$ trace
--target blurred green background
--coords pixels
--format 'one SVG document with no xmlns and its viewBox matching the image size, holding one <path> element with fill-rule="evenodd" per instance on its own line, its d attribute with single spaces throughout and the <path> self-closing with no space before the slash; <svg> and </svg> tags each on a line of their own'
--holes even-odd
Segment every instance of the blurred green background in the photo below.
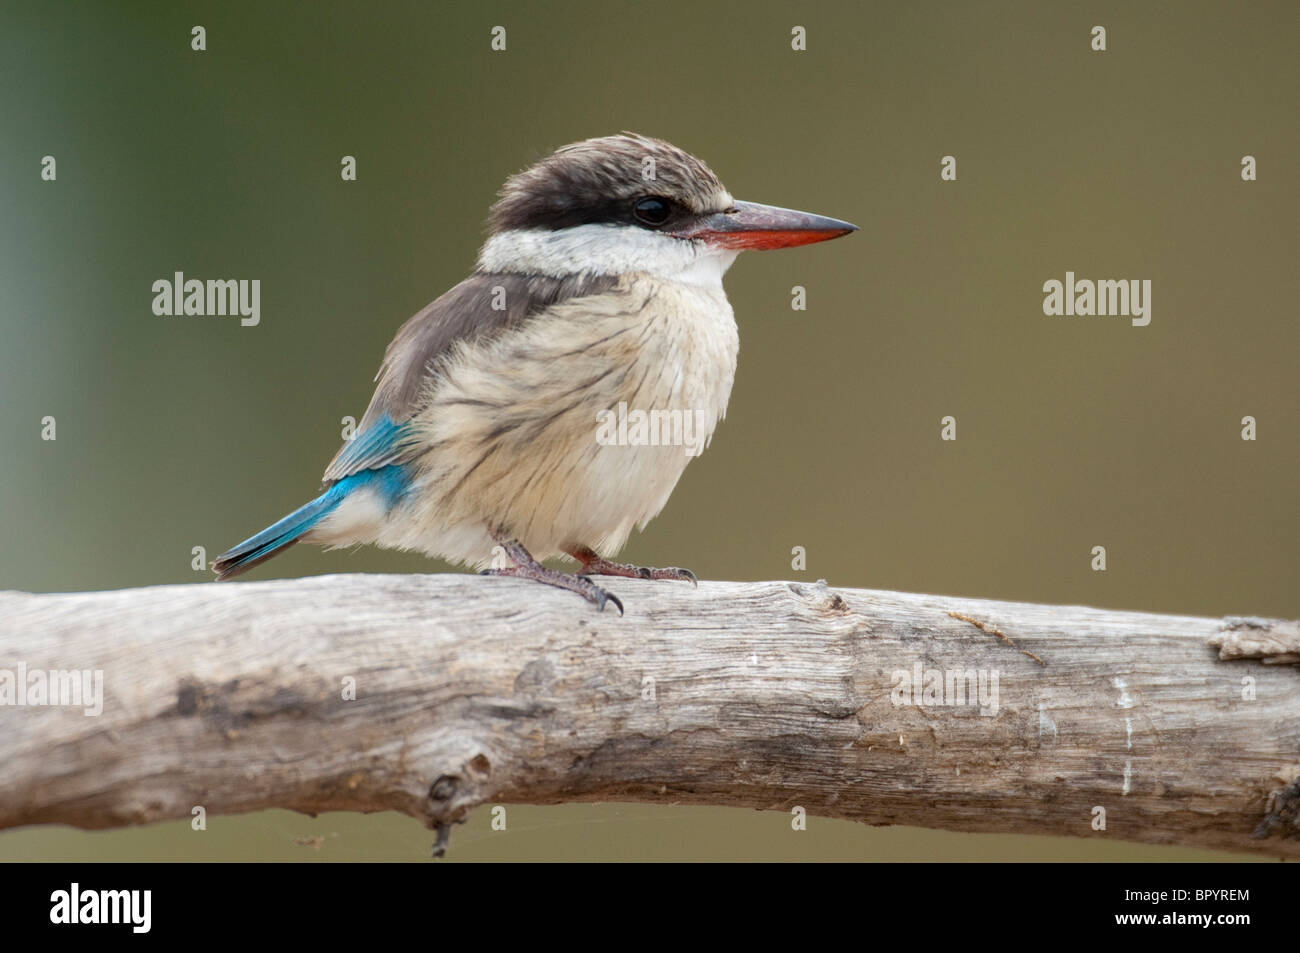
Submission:
<svg viewBox="0 0 1300 953">
<path fill-rule="evenodd" d="M 629 129 L 666 138 L 705 158 L 737 197 L 831 214 L 861 224 L 861 233 L 826 246 L 740 258 L 727 279 L 743 342 L 730 415 L 661 516 L 623 552 L 638 563 L 688 565 L 704 578 L 828 578 L 833 584 L 1183 613 L 1300 616 L 1298 349 L 1300 3 L 708 3 L 668 0 L 624 8 L 602 3 L 17 4 L 0 7 L 0 506 L 0 588 L 61 591 L 193 582 L 191 547 L 213 556 L 313 496 L 347 414 L 361 417 L 384 346 L 400 323 L 471 269 L 487 208 L 505 176 L 567 141 Z M 817 820 L 795 835 L 785 814 L 642 805 L 511 807 L 508 833 L 492 833 L 486 808 L 452 836 L 452 858 L 1227 859 L 1228 855 L 1082 839 L 952 834 Z M 213 819 L 205 835 L 183 822 L 97 834 L 50 828 L 0 833 L 0 859 L 423 859 L 430 836 L 403 816 L 266 814 Z M 151 284 L 179 269 L 194 278 L 260 278 L 262 319 L 154 317 Z M 1043 281 L 1078 277 L 1152 279 L 1152 322 L 1043 316 Z M 304 545 L 255 571 L 252 579 L 334 572 L 449 571 L 421 557 L 371 550 L 329 553 Z M 340 181 L 341 156 L 357 156 L 358 181 Z M 1107 27 L 1108 52 L 1090 51 L 1092 25 Z M 958 181 L 939 181 L 943 155 L 957 157 Z M 1108 572 L 1090 571 L 1092 546 L 1107 547 Z M 958 441 L 938 439 L 943 415 L 957 417 Z M 1241 181 L 1244 154 L 1258 158 L 1259 181 Z M 1258 419 L 1258 441 L 1240 439 L 1242 416 Z M 190 50 L 193 25 L 207 28 L 207 52 Z M 489 50 L 494 25 L 507 27 L 507 51 Z M 807 288 L 807 312 L 791 311 L 793 285 Z M 791 51 L 792 26 L 807 28 L 807 51 Z M 39 178 L 45 154 L 57 158 L 57 182 Z M 57 442 L 39 439 L 44 416 L 57 418 Z M 807 547 L 807 572 L 791 570 L 793 546 Z"/>
</svg>

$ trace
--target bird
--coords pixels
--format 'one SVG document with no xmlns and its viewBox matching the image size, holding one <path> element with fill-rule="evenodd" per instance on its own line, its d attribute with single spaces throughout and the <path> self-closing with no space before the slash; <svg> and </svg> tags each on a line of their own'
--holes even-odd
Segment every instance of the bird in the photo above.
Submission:
<svg viewBox="0 0 1300 953">
<path fill-rule="evenodd" d="M 645 567 L 612 561 L 635 527 L 640 530 L 661 511 L 690 461 L 707 445 L 726 411 L 737 365 L 739 331 L 721 279 L 741 251 L 796 247 L 847 235 L 858 226 L 829 217 L 734 199 L 706 162 L 664 140 L 626 132 L 567 144 L 507 179 L 489 213 L 486 237 L 472 274 L 403 323 L 382 357 L 374 394 L 354 433 L 327 464 L 321 495 L 213 560 L 218 582 L 245 572 L 302 540 L 335 548 L 362 544 L 423 553 L 494 575 L 528 579 L 577 593 L 600 611 L 611 601 L 622 615 L 623 602 L 592 579 L 599 576 L 691 581 L 697 578 L 687 569 Z M 575 559 L 576 573 L 548 568 L 543 560 Z"/>
</svg>

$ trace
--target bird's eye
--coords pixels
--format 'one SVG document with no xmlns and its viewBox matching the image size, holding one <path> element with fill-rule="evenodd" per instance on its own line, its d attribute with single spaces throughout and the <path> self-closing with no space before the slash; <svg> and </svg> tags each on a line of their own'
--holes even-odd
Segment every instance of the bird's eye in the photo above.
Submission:
<svg viewBox="0 0 1300 953">
<path fill-rule="evenodd" d="M 666 222 L 671 213 L 671 205 L 667 199 L 652 196 L 639 199 L 633 206 L 633 214 L 639 222 L 651 226 L 658 226 Z"/>
</svg>

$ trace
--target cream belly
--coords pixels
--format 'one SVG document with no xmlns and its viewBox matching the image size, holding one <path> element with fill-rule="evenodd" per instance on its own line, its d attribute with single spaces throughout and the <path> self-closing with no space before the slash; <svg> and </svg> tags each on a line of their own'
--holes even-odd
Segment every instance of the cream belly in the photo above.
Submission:
<svg viewBox="0 0 1300 953">
<path fill-rule="evenodd" d="M 461 345 L 439 369 L 420 413 L 413 420 L 420 444 L 429 448 L 413 464 L 413 484 L 391 509 L 373 492 L 354 493 L 311 534 L 316 541 L 339 545 L 372 542 L 385 547 L 414 550 L 483 568 L 491 561 L 494 528 L 518 540 L 539 560 L 583 544 L 612 557 L 635 527 L 642 527 L 662 509 L 693 454 L 709 442 L 716 422 L 724 417 L 736 367 L 739 334 L 720 282 L 722 267 L 712 281 L 674 280 L 643 274 L 627 276 L 611 293 L 568 301 L 484 345 Z M 670 445 L 635 445 L 639 433 L 601 425 L 602 414 L 619 413 L 687 424 L 669 430 Z"/>
</svg>

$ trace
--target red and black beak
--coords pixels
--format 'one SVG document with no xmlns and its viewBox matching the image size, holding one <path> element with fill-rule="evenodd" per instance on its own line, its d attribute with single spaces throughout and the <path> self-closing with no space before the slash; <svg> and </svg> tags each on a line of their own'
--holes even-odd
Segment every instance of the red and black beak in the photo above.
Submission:
<svg viewBox="0 0 1300 953">
<path fill-rule="evenodd" d="M 833 239 L 857 230 L 857 226 L 847 222 L 809 213 L 737 200 L 727 211 L 696 217 L 680 229 L 669 232 L 677 237 L 702 240 L 715 247 L 736 250 L 789 248 Z"/>
</svg>

